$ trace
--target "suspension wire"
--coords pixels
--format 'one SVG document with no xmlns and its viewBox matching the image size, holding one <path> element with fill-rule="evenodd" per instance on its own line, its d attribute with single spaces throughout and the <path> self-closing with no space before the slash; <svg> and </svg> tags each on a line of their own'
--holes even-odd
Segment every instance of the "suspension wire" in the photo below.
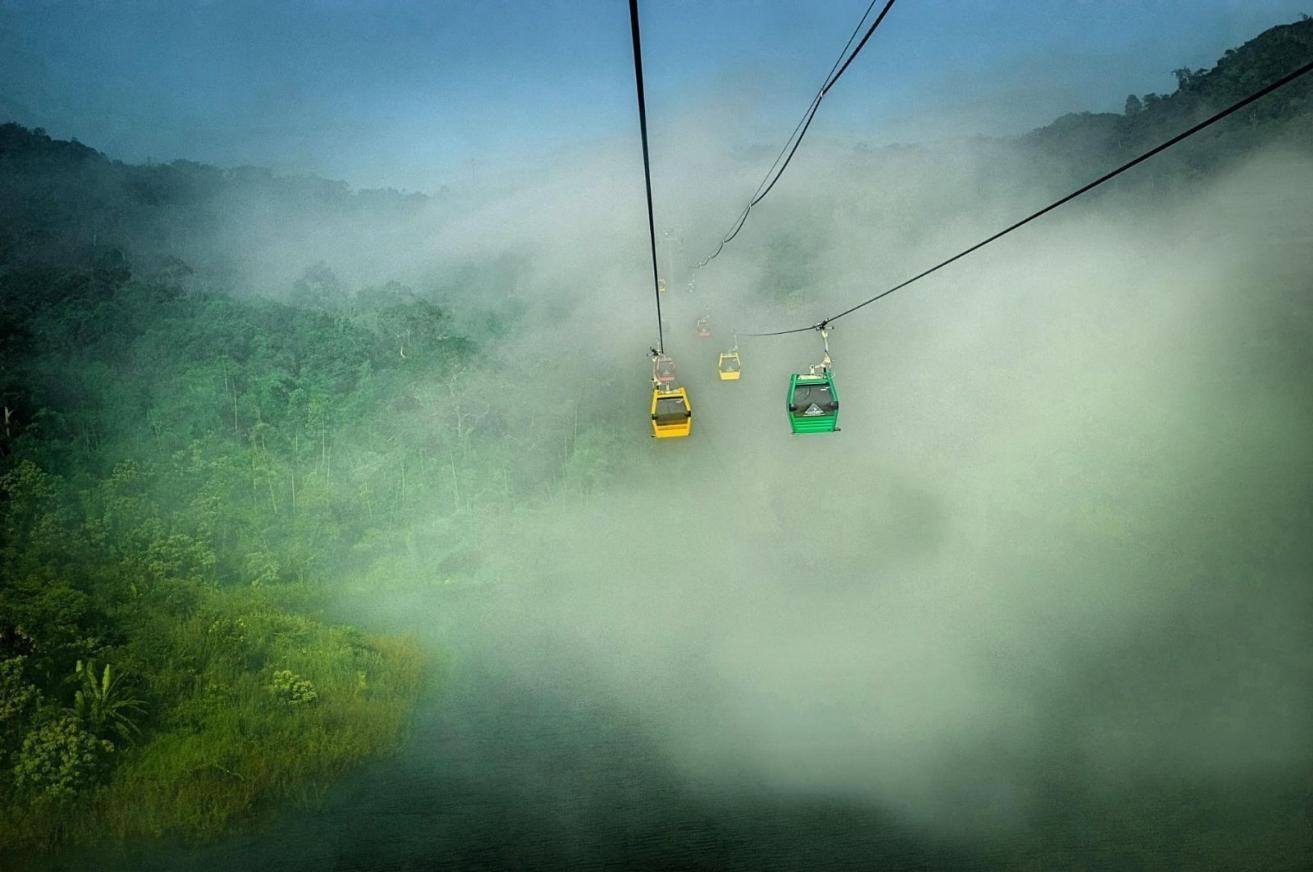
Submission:
<svg viewBox="0 0 1313 872">
<path fill-rule="evenodd" d="M 749 202 L 740 213 L 731 231 L 721 239 L 713 253 L 696 265 L 694 269 L 701 269 L 717 257 L 728 243 L 736 237 L 744 225 L 751 209 L 787 151 L 802 128 L 808 126 L 818 104 L 821 91 L 818 90 L 803 117 L 798 123 L 751 197 Z M 837 59 L 834 67 L 838 66 L 839 61 Z"/>
<path fill-rule="evenodd" d="M 642 67 L 640 38 L 637 0 L 629 0 L 629 4 L 638 108 L 642 147 L 648 224 L 651 249 L 652 269 L 658 328 L 658 353 L 664 353 L 664 346 L 660 294 L 660 283 L 658 271 L 653 213 L 651 178 Z"/>
<path fill-rule="evenodd" d="M 736 335 L 750 337 L 771 337 L 824 329 L 828 326 L 828 322 L 821 322 L 816 324 L 803 327 L 777 331 L 767 332 L 753 332 L 737 331 Z"/>
<path fill-rule="evenodd" d="M 886 4 L 864 36 L 862 40 L 838 72 L 833 74 L 816 98 L 811 111 L 813 119 L 823 98 L 843 74 L 865 45 L 891 8 L 895 0 L 889 0 Z M 766 196 L 779 180 L 796 152 L 811 123 L 811 117 L 806 123 L 793 146 L 792 150 L 769 186 L 754 199 L 750 205 L 756 205 Z"/>
<path fill-rule="evenodd" d="M 786 330 L 758 333 L 739 332 L 739 335 L 760 337 L 784 335 L 812 330 L 822 330 L 835 321 L 896 292 L 999 239 L 1015 230 L 1099 186 L 1141 163 L 1188 138 L 1278 89 L 1313 71 L 1313 62 L 1309 62 L 1288 74 L 1133 159 L 1030 215 L 926 270 L 878 294 L 815 324 Z"/>
<path fill-rule="evenodd" d="M 713 253 L 696 265 L 697 270 L 702 268 L 719 255 L 726 245 L 736 237 L 744 225 L 752 208 L 762 200 L 776 184 L 796 152 L 812 121 L 824 96 L 834 85 L 865 45 L 891 8 L 895 0 L 889 0 L 854 51 L 848 56 L 848 51 L 878 0 L 871 0 L 862 16 L 801 119 L 792 132 L 728 234 L 724 236 Z"/>
<path fill-rule="evenodd" d="M 838 72 L 832 76 L 821 92 L 821 97 L 825 96 L 844 73 L 869 40 L 892 7 L 895 0 L 889 0 L 858 45 Z M 867 15 L 870 10 L 868 6 Z"/>
</svg>

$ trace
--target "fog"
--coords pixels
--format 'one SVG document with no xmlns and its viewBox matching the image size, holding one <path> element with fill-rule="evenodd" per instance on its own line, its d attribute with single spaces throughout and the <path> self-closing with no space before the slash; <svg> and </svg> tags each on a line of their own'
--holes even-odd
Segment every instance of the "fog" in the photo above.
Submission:
<svg viewBox="0 0 1313 872">
<path fill-rule="evenodd" d="M 1313 218 L 1313 159 L 1267 150 L 1165 197 L 1132 185 L 1088 197 L 837 323 L 829 340 L 843 410 L 837 435 L 790 437 L 781 406 L 788 373 L 820 360 L 819 336 L 741 337 L 743 381 L 717 382 L 714 354 L 743 333 L 803 327 L 894 284 L 1066 193 L 1026 174 L 1026 162 L 997 141 L 922 149 L 868 149 L 825 138 L 807 151 L 722 256 L 693 274 L 760 175 L 760 161 L 726 157 L 718 139 L 689 125 L 690 135 L 656 174 L 657 228 L 679 227 L 664 305 L 667 350 L 674 354 L 696 411 L 691 440 L 648 440 L 646 348 L 656 342 L 637 150 L 627 139 L 569 153 L 541 175 L 434 217 L 431 241 L 393 260 L 419 269 L 515 254 L 523 265 L 504 293 L 530 307 L 521 331 L 489 351 L 504 372 L 532 373 L 532 396 L 586 408 L 626 407 L 619 473 L 598 489 L 484 523 L 480 549 L 492 576 L 476 610 L 423 582 L 342 595 L 344 614 L 425 636 L 457 673 L 471 655 L 537 694 L 581 686 L 640 725 L 653 754 L 698 791 L 745 784 L 791 796 L 839 796 L 938 838 L 966 843 L 1039 832 L 1055 814 L 1090 815 L 1092 832 L 1122 832 L 1139 813 L 1188 815 L 1199 804 L 1227 817 L 1268 786 L 1306 783 L 1310 767 L 1310 476 L 1313 472 L 1308 244 Z M 589 787 L 538 761 L 539 776 L 577 792 Z M 1298 827 L 1298 813 L 1277 801 L 1272 826 Z M 716 338 L 695 339 L 692 323 L 710 313 Z M 417 541 L 440 541 L 440 509 Z M 495 295 L 451 306 L 499 305 Z"/>
<path fill-rule="evenodd" d="M 445 493 L 352 565 L 326 568 L 332 619 L 420 637 L 434 661 L 433 680 L 399 756 L 342 779 L 326 801 L 282 812 L 275 833 L 241 833 L 179 857 L 156 845 L 133 868 L 377 866 L 389 858 L 581 866 L 593 862 L 812 869 L 858 862 L 988 867 L 1138 859 L 1230 867 L 1307 850 L 1302 804 L 1312 766 L 1310 481 L 1313 470 L 1308 242 L 1313 238 L 1313 158 L 1304 150 L 1270 146 L 1188 181 L 1146 167 L 833 324 L 828 340 L 841 404 L 840 433 L 792 437 L 782 407 L 789 374 L 820 361 L 817 333 L 750 335 L 811 325 L 904 280 L 1067 193 L 1074 185 L 1018 141 L 979 139 L 885 149 L 833 136 L 816 137 L 722 255 L 696 271 L 761 176 L 762 156 L 694 116 L 682 120 L 654 174 L 665 344 L 693 398 L 693 437 L 650 440 L 648 347 L 658 343 L 637 137 L 595 141 L 484 186 L 327 222 L 320 207 L 234 195 L 186 255 L 200 268 L 239 252 L 242 289 L 292 300 L 291 282 L 321 261 L 355 294 L 394 280 L 439 301 L 480 349 L 447 383 L 410 385 L 411 409 L 430 409 L 431 439 L 415 450 L 448 452 L 452 415 L 478 409 L 469 473 Z M 518 461 L 544 477 L 501 499 L 474 478 Z M 333 444 L 333 468 L 380 470 L 374 445 Z M 737 334 L 744 378 L 721 383 L 714 364 Z M 716 335 L 698 339 L 693 323 L 706 315 Z M 480 319 L 514 312 L 496 331 Z"/>
<path fill-rule="evenodd" d="M 176 255 L 187 289 L 275 299 L 367 321 L 351 300 L 402 287 L 450 316 L 425 342 L 468 336 L 477 352 L 413 347 L 359 378 L 359 394 L 333 413 L 424 416 L 429 426 L 388 430 L 404 493 L 409 460 L 438 469 L 405 505 L 354 528 L 346 566 L 306 557 L 330 620 L 422 640 L 431 675 L 402 749 L 270 813 L 272 830 L 236 827 L 209 846 L 129 845 L 113 861 L 136 868 L 366 868 L 571 866 L 805 868 L 840 866 L 1034 868 L 1292 865 L 1311 855 L 1307 791 L 1313 771 L 1313 261 L 1313 152 L 1298 137 L 1308 105 L 1226 119 L 1246 134 L 1187 143 L 946 268 L 832 323 L 827 342 L 841 404 L 840 433 L 791 436 L 784 411 L 789 376 L 821 361 L 822 336 L 807 328 L 920 273 L 1107 171 L 1068 152 L 1111 153 L 1131 143 L 1033 138 L 1014 134 L 1064 110 L 1121 111 L 1125 90 L 1160 90 L 1284 14 L 1288 0 L 1196 10 L 1173 0 L 1129 9 L 1090 4 L 902 6 L 826 104 L 786 174 L 722 252 L 703 267 L 774 159 L 797 92 L 804 101 L 852 15 L 821 4 L 650 4 L 644 24 L 658 272 L 667 284 L 658 321 L 623 7 L 616 4 L 452 4 L 422 15 L 385 16 L 368 7 L 1 7 L 0 112 L 135 162 L 182 157 L 225 165 L 127 173 L 91 159 L 33 203 L 95 184 L 67 211 L 66 250 L 125 256 L 139 279 Z M 317 432 L 326 480 L 348 468 L 381 506 L 391 471 L 369 425 L 326 418 Z M 650 347 L 672 354 L 695 411 L 691 439 L 649 439 Z M 1134 136 L 1187 116 L 1305 46 L 1276 40 L 1203 100 L 1172 103 Z M 324 267 L 341 286 L 315 301 L 296 286 Z M 717 351 L 741 351 L 742 380 L 717 379 Z M 367 190 L 301 173 L 425 191 Z M 1215 160 L 1172 163 L 1195 146 Z"/>
</svg>

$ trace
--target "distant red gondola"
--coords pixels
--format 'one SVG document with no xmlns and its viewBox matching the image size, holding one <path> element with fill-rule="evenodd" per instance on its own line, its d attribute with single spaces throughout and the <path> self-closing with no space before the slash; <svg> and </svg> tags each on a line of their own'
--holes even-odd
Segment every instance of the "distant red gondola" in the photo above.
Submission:
<svg viewBox="0 0 1313 872">
<path fill-rule="evenodd" d="M 676 377 L 675 362 L 671 356 L 664 354 L 655 354 L 652 358 L 652 379 L 654 383 L 662 387 L 668 387 L 674 384 Z"/>
</svg>

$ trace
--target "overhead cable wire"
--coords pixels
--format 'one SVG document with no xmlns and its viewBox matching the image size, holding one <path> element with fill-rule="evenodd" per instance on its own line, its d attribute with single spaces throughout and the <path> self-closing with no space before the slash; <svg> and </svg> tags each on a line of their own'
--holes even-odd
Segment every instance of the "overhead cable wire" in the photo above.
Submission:
<svg viewBox="0 0 1313 872">
<path fill-rule="evenodd" d="M 1131 160 L 1028 216 L 945 260 L 878 294 L 815 324 L 786 330 L 760 333 L 739 332 L 743 336 L 774 336 L 823 329 L 839 319 L 894 293 L 997 240 L 1032 221 L 1092 190 L 1137 165 L 1149 159 L 1299 78 L 1313 71 L 1313 61 L 1306 64 Z"/>
<path fill-rule="evenodd" d="M 653 214 L 652 193 L 641 53 L 641 47 L 637 0 L 629 0 L 635 75 L 642 147 L 648 223 L 651 249 L 652 269 L 658 329 L 658 339 L 657 352 L 664 353 L 663 332 L 660 297 L 660 282 L 658 272 Z"/>
<path fill-rule="evenodd" d="M 750 206 L 758 204 L 766 196 L 779 180 L 796 152 L 823 98 L 843 74 L 865 45 L 891 8 L 895 0 L 888 1 L 859 44 L 838 72 L 833 74 L 816 98 L 811 113 L 812 118 L 808 118 L 792 149 L 769 186 L 751 201 Z"/>
<path fill-rule="evenodd" d="M 715 251 L 696 266 L 699 270 L 718 256 L 727 244 L 735 238 L 743 227 L 752 208 L 760 202 L 776 184 L 796 152 L 812 121 L 823 98 L 843 74 L 865 45 L 891 8 L 896 0 L 887 0 L 886 4 L 853 52 L 847 53 L 878 0 L 871 1 L 805 112 L 739 216 L 730 232 L 722 238 Z"/>
<path fill-rule="evenodd" d="M 842 76 L 852 62 L 865 46 L 892 7 L 894 0 L 889 0 L 860 42 L 838 72 L 834 73 L 822 90 L 820 97 L 824 97 L 833 86 Z M 868 7 L 867 14 L 869 15 L 870 8 Z"/>
<path fill-rule="evenodd" d="M 855 54 L 844 61 L 845 56 L 877 1 L 871 1 L 805 112 L 761 181 L 730 232 L 722 238 L 715 252 L 698 264 L 696 268 L 702 268 L 721 253 L 724 247 L 736 237 L 744 225 L 752 208 L 760 202 L 775 184 L 791 160 L 814 117 L 823 96 L 837 79 L 836 72 L 842 63 L 845 70 Z M 877 26 L 894 2 L 890 0 L 876 21 Z M 863 46 L 873 31 L 874 26 L 862 40 Z M 782 159 L 785 166 L 780 166 Z"/>
</svg>

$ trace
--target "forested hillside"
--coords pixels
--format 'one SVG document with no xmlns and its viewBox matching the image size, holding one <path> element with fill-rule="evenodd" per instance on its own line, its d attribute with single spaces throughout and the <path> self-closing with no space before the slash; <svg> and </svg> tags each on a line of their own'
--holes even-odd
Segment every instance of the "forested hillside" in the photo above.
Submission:
<svg viewBox="0 0 1313 872">
<path fill-rule="evenodd" d="M 296 305 L 189 288 L 187 269 L 133 275 L 137 249 L 98 246 L 59 262 L 60 216 L 75 197 L 45 198 L 29 223 L 9 221 L 11 261 L 0 269 L 2 369 L 0 625 L 0 777 L 6 842 L 49 842 L 145 832 L 212 833 L 261 798 L 304 795 L 345 766 L 395 746 L 420 687 L 424 661 L 414 644 L 331 625 L 318 617 L 331 584 L 363 585 L 382 572 L 411 574 L 410 582 L 472 579 L 481 570 L 466 541 L 471 524 L 556 487 L 582 487 L 598 468 L 584 461 L 589 437 L 562 407 L 551 417 L 516 415 L 521 388 L 477 342 L 459 335 L 440 307 L 397 284 L 346 291 L 328 268 L 313 265 L 290 291 Z M 8 129 L 49 152 L 87 160 L 87 150 Z M 449 556 L 428 564 L 415 555 L 416 536 L 430 536 L 425 553 Z M 506 327 L 484 319 L 485 340 Z"/>
<path fill-rule="evenodd" d="M 197 295 L 120 271 L 45 267 L 13 269 L 0 278 L 6 353 L 0 638 L 4 659 L 2 745 L 8 836 L 46 840 L 111 832 L 212 831 L 260 797 L 299 789 L 397 741 L 420 683 L 421 657 L 412 643 L 369 636 L 316 621 L 318 584 L 370 529 L 406 506 L 375 445 L 399 439 L 385 421 L 374 440 L 357 435 L 363 415 L 392 399 L 387 368 L 372 362 L 394 356 L 393 339 L 321 312 Z M 396 299 L 364 314 L 410 331 L 413 359 L 432 373 L 449 373 L 467 352 L 467 342 L 433 337 L 442 317 L 428 305 Z M 412 475 L 412 494 L 423 488 L 423 475 Z M 338 447 L 345 434 L 358 454 Z"/>
<path fill-rule="evenodd" d="M 395 749 L 432 666 L 415 642 L 344 626 L 326 617 L 326 591 L 390 583 L 471 584 L 497 580 L 492 557 L 471 545 L 482 528 L 514 529 L 516 517 L 562 497 L 604 487 L 620 464 L 618 445 L 630 412 L 607 401 L 610 372 L 584 389 L 541 393 L 552 373 L 502 356 L 498 345 L 522 326 L 500 306 L 516 267 L 513 258 L 452 268 L 425 285 L 396 274 L 365 283 L 339 277 L 336 263 L 313 260 L 283 264 L 293 282 L 245 286 L 244 219 L 257 207 L 266 216 L 257 232 L 301 234 L 331 224 L 330 247 L 355 225 L 404 225 L 435 201 L 419 194 L 350 190 L 344 183 L 193 164 L 123 165 L 90 148 L 9 123 L 0 125 L 0 811 L 0 850 L 148 834 L 209 835 L 271 798 L 310 801 L 328 780 L 361 760 Z M 1210 71 L 1179 70 L 1175 94 L 1128 99 L 1125 115 L 1068 115 L 1019 142 L 1053 182 L 1088 179 L 1288 70 L 1313 50 L 1313 21 L 1273 29 L 1227 55 Z M 1251 108 L 1142 175 L 1154 185 L 1172 186 L 1270 143 L 1305 149 L 1313 142 L 1313 81 L 1304 81 Z M 443 308 L 455 288 L 465 312 Z M 801 272 L 806 258 L 781 257 Z"/>
<path fill-rule="evenodd" d="M 1083 182 L 1142 153 L 1299 67 L 1313 54 L 1313 20 L 1307 17 L 1296 23 L 1274 27 L 1237 48 L 1228 50 L 1212 69 L 1174 69 L 1178 87 L 1172 94 L 1128 95 L 1123 114 L 1081 112 L 1069 114 L 1021 138 L 1027 154 L 1067 184 Z M 1165 153 L 1119 184 L 1163 189 L 1166 185 L 1217 170 L 1258 147 L 1280 145 L 1306 150 L 1313 141 L 1313 83 L 1306 78 L 1286 86 Z"/>
<path fill-rule="evenodd" d="M 115 161 L 79 142 L 54 140 L 41 130 L 30 130 L 10 122 L 0 127 L 0 266 L 42 261 L 67 266 L 98 266 L 113 258 L 125 259 L 137 275 L 155 274 L 190 287 L 243 292 L 252 290 L 244 267 L 272 233 L 282 246 L 306 247 L 306 240 L 329 232 L 340 246 L 354 227 L 353 247 L 365 244 L 360 227 L 405 227 L 414 215 L 433 204 L 431 197 L 388 190 L 352 191 L 346 183 L 305 176 L 278 176 L 257 166 L 223 169 L 184 160 L 136 167 Z M 298 272 L 311 263 L 295 263 Z"/>
</svg>

